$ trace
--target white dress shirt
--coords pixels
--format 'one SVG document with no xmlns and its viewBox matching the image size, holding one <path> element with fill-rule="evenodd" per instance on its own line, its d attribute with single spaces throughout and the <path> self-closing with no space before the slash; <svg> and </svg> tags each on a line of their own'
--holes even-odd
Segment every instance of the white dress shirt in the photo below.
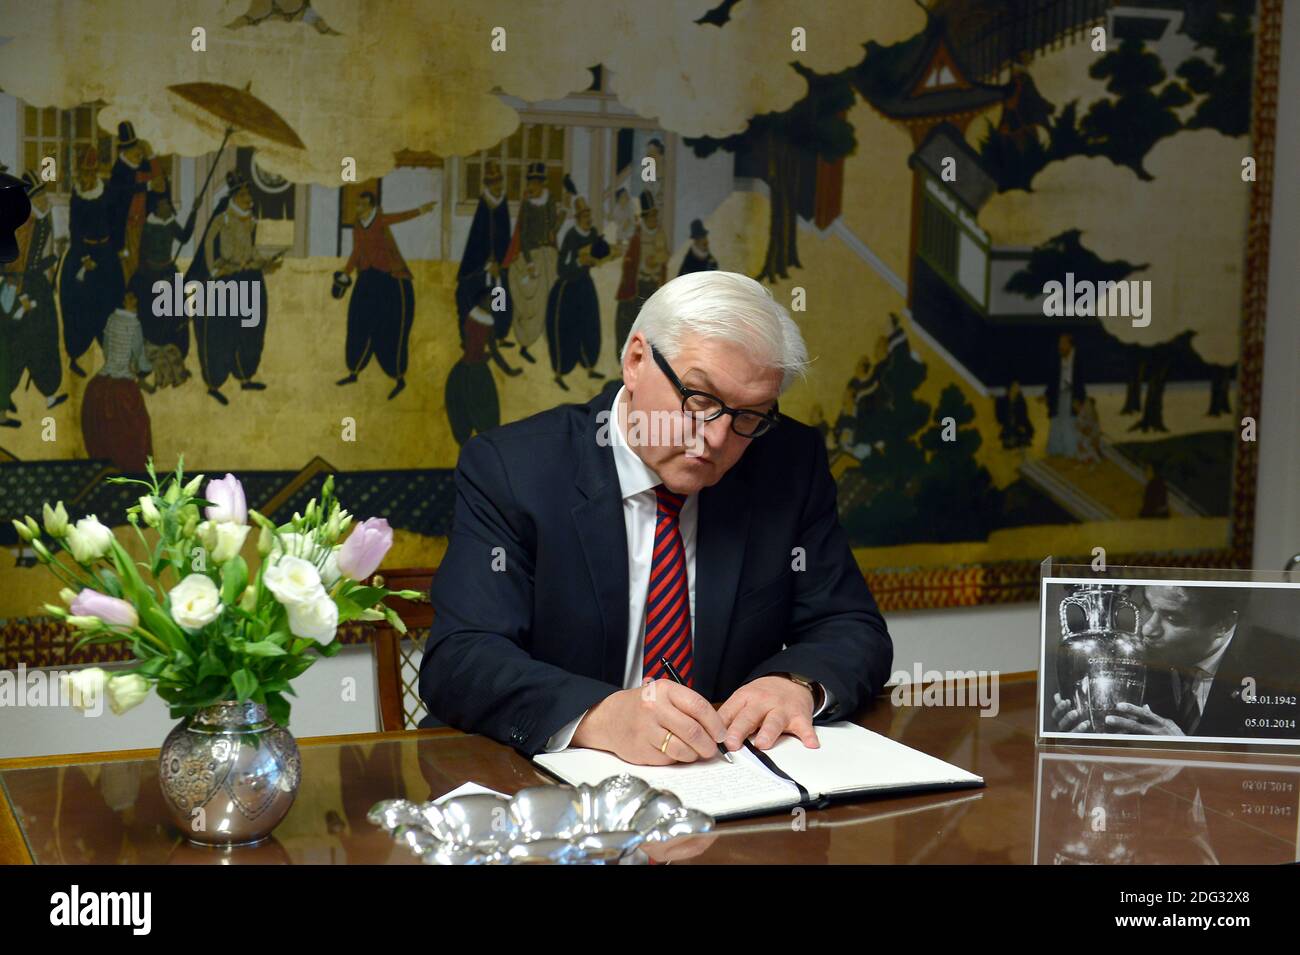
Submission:
<svg viewBox="0 0 1300 955">
<path fill-rule="evenodd" d="M 608 430 L 621 491 L 628 552 L 629 609 L 628 622 L 628 647 L 623 682 L 624 689 L 641 686 L 644 654 L 645 608 L 651 570 L 658 505 L 654 488 L 664 482 L 627 444 L 624 402 L 625 387 L 619 389 L 612 407 L 611 426 Z M 692 642 L 695 634 L 695 551 L 699 493 L 687 496 L 678 515 L 678 527 L 684 546 L 690 610 Z M 553 752 L 567 748 L 580 720 L 586 715 L 586 711 L 550 737 L 545 751 Z"/>
<path fill-rule="evenodd" d="M 614 399 L 611 426 L 608 430 L 621 491 L 628 552 L 629 610 L 628 621 L 628 646 L 623 683 L 624 690 L 639 687 L 642 683 L 645 624 L 645 609 L 651 570 L 658 505 L 654 488 L 664 482 L 627 444 L 624 399 L 625 389 L 621 387 Z M 695 563 L 699 494 L 687 496 L 678 515 L 678 526 L 684 546 L 690 610 L 692 642 L 695 635 Z M 585 711 L 550 737 L 545 752 L 555 752 L 567 748 L 581 720 L 586 715 Z M 821 712 L 833 701 L 823 686 Z"/>
<path fill-rule="evenodd" d="M 1187 732 L 1194 732 L 1203 715 L 1214 679 L 1223 656 L 1235 634 L 1235 623 L 1219 647 L 1196 664 L 1188 678 L 1187 682 L 1193 689 L 1197 697 L 1198 705 L 1198 716 Z M 1176 682 L 1176 691 L 1180 697 L 1183 690 L 1183 685 Z M 1181 705 L 1181 700 L 1176 701 Z"/>
</svg>

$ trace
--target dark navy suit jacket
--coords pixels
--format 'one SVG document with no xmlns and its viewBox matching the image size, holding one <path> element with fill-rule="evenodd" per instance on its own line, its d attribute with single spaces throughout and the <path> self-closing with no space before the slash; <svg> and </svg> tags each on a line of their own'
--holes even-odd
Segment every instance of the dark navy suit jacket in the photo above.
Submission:
<svg viewBox="0 0 1300 955">
<path fill-rule="evenodd" d="M 588 403 L 564 405 L 476 436 L 462 447 L 456 474 L 454 530 L 430 592 L 435 615 L 420 670 L 419 691 L 433 719 L 510 744 L 529 757 L 541 751 L 559 728 L 622 687 L 629 631 L 628 557 L 621 491 L 607 434 L 617 381 Z M 696 548 L 695 689 L 711 701 L 722 701 L 740 686 L 771 672 L 790 671 L 821 682 L 835 698 L 817 722 L 844 719 L 879 692 L 889 676 L 893 651 L 889 634 L 838 521 L 835 486 L 819 432 L 785 417 L 777 428 L 757 439 L 719 483 L 700 491 Z"/>
</svg>

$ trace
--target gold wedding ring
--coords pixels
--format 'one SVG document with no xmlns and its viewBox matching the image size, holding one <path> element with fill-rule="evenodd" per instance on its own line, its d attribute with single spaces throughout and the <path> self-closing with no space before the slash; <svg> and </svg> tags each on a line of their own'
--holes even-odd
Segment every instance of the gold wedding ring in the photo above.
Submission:
<svg viewBox="0 0 1300 955">
<path fill-rule="evenodd" d="M 661 754 L 665 754 L 668 746 L 674 735 L 670 730 L 666 736 L 664 741 L 660 748 Z"/>
</svg>

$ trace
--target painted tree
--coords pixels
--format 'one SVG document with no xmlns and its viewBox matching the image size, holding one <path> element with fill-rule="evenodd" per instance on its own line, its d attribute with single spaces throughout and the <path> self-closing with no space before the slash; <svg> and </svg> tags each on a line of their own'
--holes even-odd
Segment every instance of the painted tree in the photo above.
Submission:
<svg viewBox="0 0 1300 955">
<path fill-rule="evenodd" d="M 753 116 L 743 134 L 720 139 L 701 137 L 685 140 L 698 157 L 706 157 L 719 150 L 750 153 L 769 191 L 770 209 L 767 252 L 757 280 L 772 282 L 788 278 L 790 268 L 801 267 L 798 250 L 798 206 L 801 193 L 811 185 L 818 160 L 832 163 L 851 153 L 857 147 L 852 126 L 845 117 L 855 100 L 848 70 L 829 76 L 821 76 L 796 63 L 792 68 L 808 82 L 808 94 L 786 111 Z"/>
<path fill-rule="evenodd" d="M 949 384 L 941 394 L 930 425 L 919 437 L 918 443 L 927 456 L 925 465 L 918 477 L 916 498 L 929 526 L 929 540 L 983 540 L 994 529 L 1001 511 L 1001 498 L 988 470 L 977 462 L 976 455 L 982 443 L 982 437 L 974 424 L 975 410 L 957 385 Z"/>
<path fill-rule="evenodd" d="M 1077 281 L 1085 280 L 1094 282 L 1119 281 L 1148 268 L 1146 264 L 1137 265 L 1121 260 L 1106 261 L 1082 244 L 1082 230 L 1069 228 L 1036 247 L 1031 253 L 1025 267 L 1011 276 L 1006 283 L 1006 290 L 1032 299 L 1041 294 L 1046 282 L 1058 280 L 1067 273 L 1073 273 Z"/>
<path fill-rule="evenodd" d="M 1245 136 L 1249 130 L 1254 38 L 1252 20 L 1255 7 L 1254 0 L 1224 0 L 1215 7 L 1202 8 L 1202 15 L 1192 16 L 1190 10 L 1183 29 L 1196 43 L 1197 50 L 1210 53 L 1212 63 L 1199 55 L 1188 58 L 1175 70 L 1191 91 L 1201 97 L 1185 125 L 1189 129 L 1211 128 L 1230 136 Z"/>
</svg>

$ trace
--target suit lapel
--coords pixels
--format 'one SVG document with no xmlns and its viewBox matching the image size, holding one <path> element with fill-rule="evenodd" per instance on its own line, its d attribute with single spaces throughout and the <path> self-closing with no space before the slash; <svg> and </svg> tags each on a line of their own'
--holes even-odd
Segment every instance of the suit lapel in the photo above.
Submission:
<svg viewBox="0 0 1300 955">
<path fill-rule="evenodd" d="M 599 416 L 600 411 L 609 412 L 618 387 L 610 386 L 589 403 L 590 419 L 578 451 L 577 488 L 583 498 L 571 511 L 602 622 L 603 636 L 600 679 L 622 687 L 627 654 L 629 589 L 626 533 L 622 508 L 622 496 L 608 436 L 612 422 Z"/>
<path fill-rule="evenodd" d="M 695 559 L 695 583 L 696 599 L 693 656 L 696 675 L 695 689 L 708 699 L 715 700 L 718 676 L 740 577 L 752 510 L 748 485 L 734 468 L 719 483 L 700 492 Z"/>
</svg>

